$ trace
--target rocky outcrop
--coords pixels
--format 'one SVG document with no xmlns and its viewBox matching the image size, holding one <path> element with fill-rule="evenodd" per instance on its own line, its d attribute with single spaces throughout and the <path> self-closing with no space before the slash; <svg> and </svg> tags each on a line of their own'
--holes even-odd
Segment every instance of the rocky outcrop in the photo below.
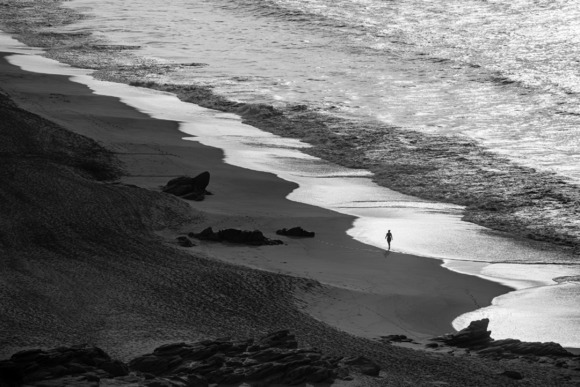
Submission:
<svg viewBox="0 0 580 387">
<path fill-rule="evenodd" d="M 434 341 L 439 341 L 451 346 L 470 348 L 475 349 L 482 348 L 493 340 L 491 337 L 491 331 L 487 330 L 489 319 L 485 319 L 472 321 L 469 326 L 458 332 L 437 337 L 432 339 Z"/>
<path fill-rule="evenodd" d="M 559 367 L 570 368 L 574 369 L 580 367 L 580 357 L 573 354 L 565 349 L 559 344 L 552 342 L 524 342 L 514 339 L 509 339 L 495 340 L 491 338 L 491 331 L 488 330 L 489 319 L 481 319 L 483 320 L 472 321 L 468 327 L 456 333 L 448 334 L 431 339 L 449 346 L 464 348 L 478 355 L 498 359 L 507 359 L 524 358 L 529 361 L 535 361 L 543 363 L 551 363 Z"/>
<path fill-rule="evenodd" d="M 283 244 L 283 242 L 279 240 L 273 240 L 265 237 L 262 232 L 258 230 L 250 231 L 231 229 L 226 229 L 215 232 L 209 227 L 198 233 L 189 233 L 189 237 L 194 237 L 201 240 L 221 242 L 226 242 L 249 245 L 255 246 L 268 245 L 276 245 Z"/>
<path fill-rule="evenodd" d="M 180 176 L 169 181 L 162 189 L 163 192 L 169 193 L 187 200 L 202 201 L 205 197 L 205 195 L 210 194 L 205 188 L 209 185 L 210 177 L 210 173 L 206 171 L 192 178 L 187 176 Z"/>
<path fill-rule="evenodd" d="M 35 349 L 18 352 L 9 359 L 0 362 L 0 385 L 13 386 L 19 386 L 23 383 L 29 385 L 34 385 L 39 381 L 53 380 L 54 387 L 69 385 L 82 386 L 97 385 L 100 378 L 111 378 L 128 375 L 129 371 L 128 366 L 118 360 L 113 360 L 103 351 L 97 347 L 83 346 L 64 347 L 48 350 Z M 52 385 L 46 383 L 42 385 Z"/>
<path fill-rule="evenodd" d="M 294 228 L 286 229 L 287 228 L 281 229 L 276 231 L 276 234 L 280 235 L 296 237 L 313 237 L 315 236 L 315 232 L 311 232 L 307 231 L 300 227 L 292 227 Z"/>
<path fill-rule="evenodd" d="M 348 379 L 349 370 L 376 376 L 381 370 L 376 364 L 365 358 L 350 358 L 328 357 L 314 349 L 298 349 L 296 339 L 286 329 L 266 336 L 258 340 L 233 341 L 229 340 L 204 341 L 192 344 L 183 343 L 166 345 L 155 349 L 153 353 L 132 360 L 129 365 L 132 370 L 150 374 L 160 377 L 177 376 L 183 378 L 194 378 L 201 383 L 218 384 L 259 383 L 263 385 L 275 384 L 292 385 L 303 383 L 331 382 L 339 376 Z"/>
<path fill-rule="evenodd" d="M 223 385 L 242 384 L 266 386 L 271 385 L 295 385 L 305 383 L 331 383 L 336 379 L 351 380 L 350 372 L 373 376 L 378 376 L 381 368 L 372 361 L 363 357 L 352 357 L 346 358 L 326 356 L 316 349 L 298 348 L 296 338 L 287 330 L 282 330 L 258 339 L 238 340 L 225 339 L 207 340 L 194 343 L 177 343 L 160 346 L 150 353 L 131 360 L 128 366 L 122 362 L 113 360 L 99 348 L 82 346 L 56 349 L 48 351 L 34 350 L 17 353 L 11 359 L 0 362 L 0 386 L 19 386 L 23 383 L 30 386 L 96 386 L 100 385 L 164 387 L 206 387 L 210 385 Z"/>
</svg>

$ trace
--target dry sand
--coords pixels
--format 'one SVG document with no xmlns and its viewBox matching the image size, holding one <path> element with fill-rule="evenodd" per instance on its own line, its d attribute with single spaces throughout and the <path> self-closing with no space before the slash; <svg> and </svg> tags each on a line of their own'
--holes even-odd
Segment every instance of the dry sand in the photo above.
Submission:
<svg viewBox="0 0 580 387">
<path fill-rule="evenodd" d="M 223 164 L 221 151 L 183 140 L 175 122 L 154 120 L 112 98 L 94 95 L 87 87 L 68 81 L 66 77 L 23 72 L 2 59 L 0 63 L 0 91 L 9 95 L 23 111 L 2 100 L 3 163 L 1 196 L 0 249 L 4 261 L 0 275 L 0 298 L 5 312 L 0 316 L 0 358 L 22 348 L 55 346 L 85 342 L 97 345 L 123 360 L 149 351 L 161 343 L 195 340 L 205 335 L 244 337 L 290 327 L 304 345 L 313 345 L 332 353 L 356 353 L 375 358 L 387 373 L 382 385 L 432 385 L 438 381 L 454 385 L 510 385 L 516 383 L 496 374 L 506 367 L 498 363 L 412 351 L 349 335 L 343 331 L 366 337 L 402 333 L 419 338 L 450 331 L 453 316 L 489 303 L 493 297 L 506 291 L 506 287 L 442 269 L 439 261 L 395 253 L 387 254 L 354 241 L 345 234 L 353 218 L 284 199 L 294 186 L 271 175 Z M 284 238 L 285 246 L 245 247 L 205 243 L 187 250 L 174 244 L 176 236 L 205 227 L 259 229 L 272 237 L 275 229 L 299 225 L 318 234 L 311 240 Z M 179 175 L 194 175 L 206 169 L 213 175 L 209 188 L 214 194 L 202 202 L 187 202 L 155 191 L 169 179 Z M 110 155 L 78 135 L 85 136 L 108 148 L 123 163 L 124 175 L 117 184 L 97 181 L 90 174 L 111 164 Z M 509 366 L 524 372 L 535 385 L 558 385 L 552 371 L 538 372 L 522 363 Z M 89 159 L 89 164 L 76 162 Z"/>
</svg>

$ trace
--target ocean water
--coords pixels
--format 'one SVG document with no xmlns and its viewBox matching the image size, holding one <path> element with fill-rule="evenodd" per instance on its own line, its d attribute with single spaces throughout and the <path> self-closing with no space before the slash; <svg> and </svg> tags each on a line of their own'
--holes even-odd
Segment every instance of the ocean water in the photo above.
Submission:
<svg viewBox="0 0 580 387">
<path fill-rule="evenodd" d="M 88 32 L 114 44 L 139 46 L 134 54 L 169 64 L 203 63 L 207 66 L 181 66 L 176 72 L 151 74 L 149 79 L 176 84 L 199 84 L 211 86 L 215 92 L 235 101 L 272 104 L 283 109 L 303 104 L 326 115 L 361 121 L 377 120 L 414 131 L 472 138 L 486 148 L 524 165 L 555 172 L 572 182 L 580 182 L 580 135 L 579 74 L 580 6 L 571 1 L 437 1 L 221 0 L 175 0 L 168 2 L 153 0 L 74 0 L 63 4 L 91 17 L 63 27 L 67 32 Z M 363 242 L 383 249 L 382 230 L 388 227 L 397 230 L 396 250 L 444 259 L 446 268 L 507 284 L 517 290 L 496 299 L 493 305 L 456 318 L 453 325 L 460 330 L 473 318 L 490 317 L 494 338 L 511 337 L 534 341 L 554 341 L 580 348 L 580 268 L 575 257 L 560 254 L 533 243 L 524 243 L 461 220 L 462 207 L 416 199 L 375 185 L 364 172 L 348 170 L 299 153 L 307 145 L 254 132 L 204 131 L 192 123 L 181 128 L 210 145 L 225 148 L 227 161 L 250 168 L 273 172 L 302 186 L 289 197 L 359 217 L 348 234 Z M 140 109 L 155 115 L 155 107 L 138 105 Z M 214 118 L 232 122 L 233 118 L 218 113 Z M 413 234 L 422 236 L 419 244 Z M 337 186 L 344 194 L 337 197 Z"/>
<path fill-rule="evenodd" d="M 165 80 L 174 83 L 193 83 L 210 85 L 220 94 L 237 101 L 267 103 L 282 107 L 294 104 L 304 104 L 329 114 L 361 119 L 377 119 L 393 125 L 431 133 L 466 136 L 477 140 L 490 149 L 524 164 L 555 171 L 580 183 L 580 58 L 580 5 L 574 0 L 541 1 L 535 0 L 458 1 L 375 0 L 140 0 L 74 0 L 65 4 L 92 17 L 69 27 L 71 31 L 88 30 L 115 43 L 141 46 L 137 54 L 172 63 L 205 62 L 205 67 L 186 68 Z"/>
</svg>

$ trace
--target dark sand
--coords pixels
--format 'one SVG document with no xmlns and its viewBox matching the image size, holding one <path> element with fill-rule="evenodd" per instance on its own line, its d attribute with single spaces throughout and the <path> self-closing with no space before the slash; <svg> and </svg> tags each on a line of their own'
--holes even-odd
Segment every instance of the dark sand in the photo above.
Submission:
<svg viewBox="0 0 580 387">
<path fill-rule="evenodd" d="M 7 97 L 0 96 L 0 151 L 4 159 L 0 167 L 0 253 L 3 259 L 0 288 L 3 312 L 0 316 L 0 355 L 1 359 L 20 349 L 86 343 L 99 346 L 123 360 L 150 351 L 160 343 L 190 341 L 209 336 L 247 337 L 289 327 L 304 345 L 316 346 L 330 353 L 367 355 L 380 363 L 386 376 L 377 382 L 383 385 L 454 385 L 493 386 L 518 384 L 497 374 L 507 368 L 523 371 L 530 385 L 565 385 L 556 372 L 521 363 L 508 364 L 397 348 L 340 331 L 339 329 L 371 337 L 379 324 L 383 335 L 402 333 L 422 337 L 451 331 L 450 321 L 457 315 L 486 304 L 508 289 L 496 284 L 442 269 L 439 261 L 393 253 L 386 256 L 351 239 L 345 233 L 353 220 L 349 217 L 284 199 L 294 186 L 268 174 L 238 168 L 222 163 L 222 152 L 181 138 L 175 122 L 154 120 L 112 98 L 94 95 L 87 87 L 68 81 L 66 77 L 29 73 L 8 64 L 3 58 L 0 62 L 0 92 L 7 95 L 21 108 L 11 105 Z M 336 240 L 335 246 L 309 241 L 287 239 L 287 245 L 256 248 L 208 244 L 186 250 L 175 245 L 175 236 L 207 226 L 270 230 L 298 224 L 307 229 L 324 230 L 319 238 Z M 213 173 L 209 189 L 215 193 L 203 202 L 187 202 L 155 191 L 170 178 L 184 174 L 193 175 L 205 170 Z M 379 273 L 384 285 L 379 294 L 340 287 L 340 277 L 372 275 L 373 268 L 358 267 L 351 262 L 362 254 L 374 254 L 382 266 L 387 259 L 389 270 Z M 115 184 L 104 179 L 115 175 L 115 159 L 122 161 L 123 175 Z M 369 309 L 370 304 L 379 312 L 353 318 L 354 310 Z M 331 286 L 314 281 L 327 279 Z M 302 275 L 289 276 L 277 272 Z"/>
</svg>

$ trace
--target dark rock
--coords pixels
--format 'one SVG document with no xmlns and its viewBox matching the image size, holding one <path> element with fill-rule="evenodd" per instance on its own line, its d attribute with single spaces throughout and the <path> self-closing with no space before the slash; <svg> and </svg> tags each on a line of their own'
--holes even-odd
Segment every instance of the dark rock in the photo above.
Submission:
<svg viewBox="0 0 580 387">
<path fill-rule="evenodd" d="M 23 382 L 23 373 L 21 369 L 15 364 L 11 362 L 2 362 L 0 365 L 0 386 L 13 387 L 20 386 Z"/>
<path fill-rule="evenodd" d="M 209 383 L 208 382 L 204 377 L 197 375 L 187 375 L 187 387 L 208 387 Z"/>
<path fill-rule="evenodd" d="M 146 355 L 134 359 L 130 361 L 129 366 L 130 370 L 139 371 L 156 375 L 160 375 L 165 372 L 181 363 L 182 359 L 180 356 L 163 357 L 151 355 Z"/>
<path fill-rule="evenodd" d="M 489 345 L 484 349 L 477 351 L 481 354 L 494 353 L 511 353 L 520 355 L 541 356 L 548 356 L 571 357 L 575 355 L 566 350 L 559 344 L 552 342 L 523 342 L 519 340 L 511 339 L 505 339 L 503 340 L 495 340 L 489 343 Z"/>
<path fill-rule="evenodd" d="M 297 343 L 294 335 L 290 334 L 290 330 L 282 330 L 275 332 L 271 333 L 258 340 L 258 345 L 265 347 L 290 348 L 290 349 L 297 348 Z"/>
<path fill-rule="evenodd" d="M 479 347 L 483 347 L 493 340 L 490 338 L 491 332 L 487 330 L 489 319 L 485 319 L 472 321 L 469 326 L 456 333 L 448 334 L 431 339 L 435 341 L 440 341 L 448 345 L 460 347 L 467 347 L 472 348 Z"/>
<path fill-rule="evenodd" d="M 226 242 L 234 243 L 257 246 L 264 245 L 274 245 L 283 244 L 283 242 L 278 240 L 272 240 L 265 237 L 262 232 L 257 230 L 253 231 L 246 231 L 234 229 L 219 230 L 216 234 L 210 226 L 199 233 L 190 233 L 196 238 L 202 240 Z"/>
<path fill-rule="evenodd" d="M 183 247 L 192 247 L 196 245 L 186 236 L 180 236 L 176 238 L 176 239 L 179 245 Z"/>
<path fill-rule="evenodd" d="M 117 360 L 112 361 L 106 361 L 98 365 L 98 369 L 99 368 L 105 371 L 109 374 L 114 377 L 125 376 L 129 374 L 129 369 L 127 365 L 122 362 Z"/>
<path fill-rule="evenodd" d="M 507 370 L 500 374 L 515 380 L 519 380 L 523 379 L 523 375 L 517 371 Z"/>
<path fill-rule="evenodd" d="M 405 335 L 388 335 L 386 336 L 381 336 L 381 339 L 385 341 L 392 342 L 412 342 L 412 339 L 409 338 Z"/>
<path fill-rule="evenodd" d="M 210 178 L 210 174 L 206 171 L 193 178 L 185 176 L 181 176 L 170 180 L 162 190 L 167 193 L 182 197 L 183 199 L 200 201 L 204 199 L 207 193 L 206 188 L 209 184 Z"/>
<path fill-rule="evenodd" d="M 233 341 L 229 338 L 206 340 L 191 344 L 183 343 L 165 344 L 155 349 L 152 353 L 140 356 L 130 361 L 128 366 L 120 361 L 113 360 L 99 348 L 82 346 L 44 351 L 29 351 L 13 356 L 20 361 L 7 360 L 0 362 L 0 386 L 19 386 L 23 383 L 40 386 L 53 387 L 69 386 L 92 387 L 101 384 L 128 385 L 158 387 L 206 387 L 210 385 L 238 385 L 243 383 L 265 386 L 275 384 L 295 385 L 301 383 L 331 383 L 338 375 L 346 380 L 348 376 L 347 365 L 338 362 L 343 358 L 323 356 L 317 349 L 297 349 L 296 337 L 287 330 L 279 330 L 256 340 Z M 350 367 L 368 375 L 378 374 L 373 363 L 364 358 L 347 359 Z M 25 366 L 35 370 L 23 380 L 21 371 Z"/>
<path fill-rule="evenodd" d="M 378 376 L 380 372 L 380 367 L 375 363 L 369 359 L 365 357 L 361 356 L 351 357 L 343 359 L 341 362 L 349 368 L 359 372 L 365 375 L 374 376 Z"/>
<path fill-rule="evenodd" d="M 440 341 L 448 345 L 465 348 L 472 350 L 475 354 L 496 359 L 515 359 L 522 358 L 529 362 L 547 363 L 549 358 L 554 360 L 549 362 L 556 365 L 560 362 L 567 363 L 563 358 L 568 359 L 576 356 L 556 343 L 550 342 L 541 343 L 539 342 L 524 342 L 514 339 L 493 340 L 490 336 L 491 332 L 487 330 L 489 319 L 485 319 L 477 321 L 472 321 L 469 326 L 463 330 L 453 334 L 449 334 L 431 339 L 436 341 Z"/>
<path fill-rule="evenodd" d="M 439 346 L 439 344 L 435 343 L 427 343 L 425 346 L 425 347 L 430 348 L 438 348 Z"/>
<path fill-rule="evenodd" d="M 276 231 L 276 234 L 280 235 L 298 237 L 314 237 L 315 233 L 314 232 L 310 232 L 305 230 L 300 227 L 292 227 L 294 228 L 286 229 L 286 228 L 279 230 Z"/>
</svg>

